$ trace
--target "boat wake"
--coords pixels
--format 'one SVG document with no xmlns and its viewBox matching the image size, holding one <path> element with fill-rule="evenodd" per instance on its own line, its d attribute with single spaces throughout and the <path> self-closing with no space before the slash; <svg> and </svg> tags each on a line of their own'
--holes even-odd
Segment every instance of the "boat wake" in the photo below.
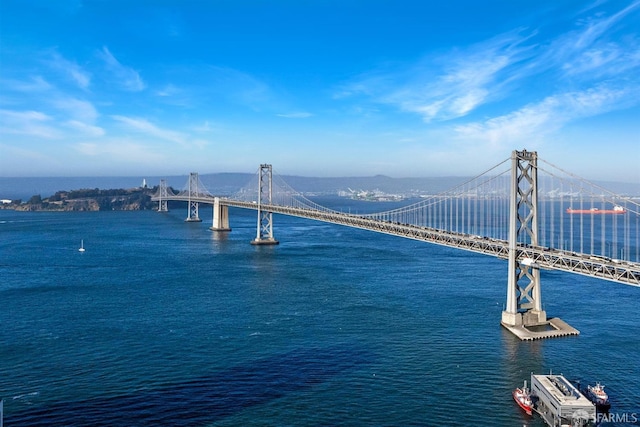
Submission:
<svg viewBox="0 0 640 427">
<path fill-rule="evenodd" d="M 14 396 L 13 396 L 12 400 L 17 400 L 22 402 L 23 403 L 28 405 L 32 405 L 33 403 L 31 400 L 32 397 L 39 396 L 39 391 L 35 391 L 33 392 L 27 393 Z"/>
</svg>

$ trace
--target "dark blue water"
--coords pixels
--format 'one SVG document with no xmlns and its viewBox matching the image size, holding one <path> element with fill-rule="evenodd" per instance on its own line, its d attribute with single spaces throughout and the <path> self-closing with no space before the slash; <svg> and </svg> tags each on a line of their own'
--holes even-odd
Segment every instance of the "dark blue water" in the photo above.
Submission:
<svg viewBox="0 0 640 427">
<path fill-rule="evenodd" d="M 612 412 L 640 416 L 640 289 L 559 272 L 542 272 L 543 302 L 550 316 L 559 316 L 581 331 L 581 336 L 522 343 L 499 326 L 506 292 L 506 262 L 477 254 L 349 228 L 275 215 L 276 247 L 258 247 L 248 244 L 255 236 L 256 212 L 230 209 L 232 233 L 220 234 L 209 231 L 211 209 L 201 208 L 202 223 L 185 223 L 186 208 L 163 214 L 149 212 L 31 213 L 0 210 L 0 396 L 4 397 L 5 426 L 149 426 L 305 426 L 309 425 L 372 426 L 425 425 L 543 426 L 539 418 L 528 419 L 511 399 L 511 390 L 534 373 L 561 372 L 570 379 L 604 383 L 612 401 Z M 77 252 L 82 238 L 87 252 Z"/>
</svg>

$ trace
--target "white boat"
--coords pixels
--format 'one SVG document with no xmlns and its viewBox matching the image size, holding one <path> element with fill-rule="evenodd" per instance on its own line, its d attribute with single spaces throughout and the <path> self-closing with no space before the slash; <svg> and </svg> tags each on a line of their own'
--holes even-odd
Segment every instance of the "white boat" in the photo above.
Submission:
<svg viewBox="0 0 640 427">
<path fill-rule="evenodd" d="M 595 386 L 588 385 L 586 391 L 586 397 L 590 399 L 596 406 L 598 410 L 606 412 L 610 409 L 610 404 L 609 399 L 607 394 L 604 390 L 604 386 L 597 382 Z"/>
<path fill-rule="evenodd" d="M 81 245 L 79 249 L 77 250 L 80 252 L 84 252 L 85 250 L 83 244 L 83 240 L 81 240 Z"/>
</svg>

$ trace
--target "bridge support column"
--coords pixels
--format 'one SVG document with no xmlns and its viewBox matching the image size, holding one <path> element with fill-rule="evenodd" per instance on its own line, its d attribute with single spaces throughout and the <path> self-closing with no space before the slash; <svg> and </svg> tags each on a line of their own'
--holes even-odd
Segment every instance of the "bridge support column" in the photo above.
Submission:
<svg viewBox="0 0 640 427">
<path fill-rule="evenodd" d="M 198 173 L 190 173 L 189 182 L 188 193 L 188 215 L 185 221 L 188 222 L 199 222 L 203 221 L 199 218 L 199 203 L 193 199 L 197 198 L 199 193 L 198 188 Z"/>
<path fill-rule="evenodd" d="M 168 195 L 167 184 L 165 179 L 161 179 L 160 182 L 159 189 L 158 212 L 168 212 Z"/>
<path fill-rule="evenodd" d="M 575 335 L 580 333 L 559 319 L 547 320 L 546 312 L 542 309 L 540 279 L 540 271 L 534 259 L 523 257 L 519 247 L 523 245 L 538 246 L 538 205 L 537 152 L 513 151 L 511 158 L 512 162 L 509 229 L 509 249 L 507 295 L 506 309 L 502 313 L 501 324 L 521 339 L 525 340 L 567 335 Z M 535 331 L 526 327 L 536 326 Z"/>
<path fill-rule="evenodd" d="M 220 203 L 219 197 L 215 197 L 213 207 L 213 214 L 212 225 L 209 230 L 216 231 L 232 231 L 229 225 L 228 206 Z"/>
<path fill-rule="evenodd" d="M 252 240 L 250 244 L 257 245 L 275 245 L 279 243 L 273 236 L 273 230 L 272 213 L 266 209 L 263 209 L 263 203 L 271 206 L 272 200 L 272 165 L 268 164 L 261 164 L 259 174 L 257 212 L 257 234 L 256 239 Z"/>
</svg>

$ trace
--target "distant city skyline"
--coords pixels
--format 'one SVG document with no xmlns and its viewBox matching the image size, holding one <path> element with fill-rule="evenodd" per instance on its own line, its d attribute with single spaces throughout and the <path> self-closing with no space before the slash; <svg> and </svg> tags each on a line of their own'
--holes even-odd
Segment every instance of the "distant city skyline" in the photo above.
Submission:
<svg viewBox="0 0 640 427">
<path fill-rule="evenodd" d="M 260 163 L 271 163 L 279 174 L 319 177 L 384 175 L 398 177 L 475 176 L 509 156 L 513 149 L 537 150 L 541 158 L 590 180 L 640 182 L 640 1 L 594 1 L 482 2 L 455 0 L 438 4 L 416 0 L 399 2 L 377 1 L 160 1 L 0 0 L 0 177 L 83 176 L 164 176 L 190 173 L 254 172 Z"/>
</svg>

